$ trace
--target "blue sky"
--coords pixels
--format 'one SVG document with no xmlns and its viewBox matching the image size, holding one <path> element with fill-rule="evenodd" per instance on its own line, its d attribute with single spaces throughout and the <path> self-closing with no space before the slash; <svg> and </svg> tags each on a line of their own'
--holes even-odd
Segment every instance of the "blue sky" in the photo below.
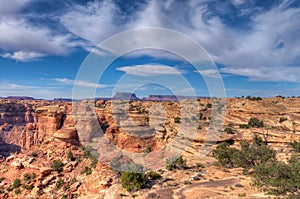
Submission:
<svg viewBox="0 0 300 199">
<path fill-rule="evenodd" d="M 200 44 L 216 64 L 218 70 L 206 68 L 197 72 L 194 67 L 184 59 L 171 53 L 153 49 L 138 52 L 134 52 L 121 56 L 110 65 L 98 82 L 93 82 L 88 79 L 77 81 L 77 86 L 83 89 L 97 88 L 96 96 L 110 96 L 117 91 L 135 91 L 140 97 L 150 94 L 171 94 L 190 95 L 194 93 L 200 96 L 210 96 L 204 78 L 215 78 L 216 73 L 221 75 L 227 97 L 247 95 L 258 96 L 274 96 L 278 95 L 299 96 L 300 89 L 300 1 L 252 0 L 211 1 L 205 0 L 147 0 L 143 1 L 105 0 L 94 1 L 84 0 L 0 0 L 0 96 L 23 95 L 49 99 L 61 97 L 71 98 L 74 83 L 84 60 L 98 44 L 115 34 L 136 28 L 157 27 L 172 29 L 188 36 Z M 155 83 L 143 85 L 138 82 L 147 78 L 163 78 L 177 86 L 172 89 L 166 85 L 159 85 Z M 176 83 L 176 76 L 183 76 L 190 84 L 190 88 Z M 124 76 L 136 80 L 116 86 Z M 168 42 L 160 41 L 164 46 Z M 167 45 L 179 45 L 176 42 Z"/>
</svg>

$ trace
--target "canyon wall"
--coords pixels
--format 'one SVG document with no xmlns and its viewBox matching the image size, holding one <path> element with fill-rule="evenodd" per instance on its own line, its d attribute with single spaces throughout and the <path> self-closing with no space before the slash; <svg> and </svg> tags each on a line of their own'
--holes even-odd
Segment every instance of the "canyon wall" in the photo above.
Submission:
<svg viewBox="0 0 300 199">
<path fill-rule="evenodd" d="M 100 100 L 95 103 L 92 101 L 83 101 L 75 116 L 72 112 L 72 102 L 59 103 L 55 102 L 12 101 L 13 100 L 3 101 L 0 104 L 0 136 L 8 143 L 13 143 L 25 149 L 29 148 L 34 145 L 46 139 L 59 139 L 67 142 L 88 141 L 92 140 L 97 141 L 97 137 L 105 135 L 113 144 L 119 148 L 134 152 L 143 152 L 151 146 L 151 150 L 157 150 L 173 140 L 176 137 L 186 137 L 191 140 L 189 153 L 195 154 L 205 139 L 206 134 L 212 126 L 213 122 L 218 122 L 216 118 L 211 122 L 211 112 L 214 107 L 211 99 L 204 98 L 199 100 L 197 105 L 192 103 L 188 107 L 189 111 L 186 116 L 182 115 L 182 102 L 164 102 L 142 101 L 111 100 L 107 101 Z M 251 140 L 254 133 L 268 136 L 268 141 L 278 145 L 287 143 L 293 140 L 298 140 L 300 131 L 300 98 L 277 98 L 269 98 L 258 101 L 243 98 L 241 99 L 234 98 L 230 99 L 226 99 L 226 106 L 223 107 L 224 114 L 224 128 L 231 128 L 235 133 L 231 135 L 221 132 L 219 137 L 214 142 L 232 139 L 237 143 L 244 139 Z M 265 128 L 252 128 L 244 129 L 239 127 L 240 124 L 246 124 L 251 117 L 256 117 L 264 122 Z M 197 125 L 197 132 L 188 132 L 192 125 Z M 173 142 L 173 145 L 179 148 L 180 142 Z M 84 133 L 78 134 L 77 129 Z M 176 117 L 180 121 L 175 121 Z M 279 120 L 284 117 L 284 121 Z M 198 110 L 194 110 L 196 106 Z M 199 119 L 199 112 L 201 116 Z"/>
</svg>

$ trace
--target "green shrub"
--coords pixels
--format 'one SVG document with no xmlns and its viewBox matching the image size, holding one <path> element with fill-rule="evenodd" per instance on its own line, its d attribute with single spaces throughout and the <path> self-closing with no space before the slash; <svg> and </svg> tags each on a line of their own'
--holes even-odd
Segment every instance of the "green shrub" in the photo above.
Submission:
<svg viewBox="0 0 300 199">
<path fill-rule="evenodd" d="M 59 179 L 56 183 L 56 188 L 58 189 L 64 184 L 64 180 L 63 179 Z"/>
<path fill-rule="evenodd" d="M 300 141 L 298 141 L 294 140 L 294 141 L 289 143 L 289 146 L 292 147 L 293 151 L 298 152 L 300 152 Z"/>
<path fill-rule="evenodd" d="M 165 129 L 162 131 L 161 131 L 163 135 L 162 136 L 162 137 L 164 140 L 167 133 L 167 130 Z M 171 130 L 172 130 L 172 129 L 171 128 Z"/>
<path fill-rule="evenodd" d="M 22 187 L 25 189 L 30 191 L 31 190 L 34 188 L 34 185 L 32 184 L 28 185 L 23 185 Z"/>
<path fill-rule="evenodd" d="M 126 171 L 122 173 L 121 177 L 121 181 L 123 188 L 124 188 L 128 191 L 136 191 L 140 189 L 145 188 L 146 184 L 146 175 L 143 173 L 135 173 Z"/>
<path fill-rule="evenodd" d="M 201 112 L 197 114 L 197 116 L 201 121 L 203 118 L 203 112 L 202 114 Z"/>
<path fill-rule="evenodd" d="M 4 177 L 0 177 L 0 184 L 5 178 Z"/>
<path fill-rule="evenodd" d="M 245 141 L 241 142 L 241 150 L 230 148 L 229 144 L 224 142 L 224 143 L 219 144 L 215 150 L 213 150 L 213 154 L 218 160 L 219 164 L 224 166 L 239 167 L 243 167 L 246 171 L 251 168 L 253 168 L 254 174 L 254 185 L 259 187 L 262 190 L 270 194 L 276 195 L 293 194 L 299 194 L 300 190 L 299 176 L 300 176 L 300 156 L 293 156 L 289 159 L 287 163 L 276 160 L 275 151 L 269 148 L 266 142 L 262 140 L 262 138 L 256 135 L 255 135 L 251 143 Z"/>
<path fill-rule="evenodd" d="M 265 163 L 270 161 L 274 161 L 276 159 L 276 155 L 275 151 L 270 148 L 269 147 L 259 136 L 255 135 L 253 139 L 251 146 L 250 143 L 242 140 L 241 145 L 240 156 L 238 156 L 236 160 L 237 165 L 242 167 L 246 169 L 249 169 L 253 167 L 258 164 Z"/>
<path fill-rule="evenodd" d="M 152 170 L 150 170 L 147 174 L 151 180 L 153 180 L 161 178 L 161 175 L 158 173 Z"/>
<path fill-rule="evenodd" d="M 94 168 L 96 168 L 98 161 L 97 159 L 93 157 L 94 158 L 90 158 L 91 163 L 91 167 Z"/>
<path fill-rule="evenodd" d="M 72 161 L 76 160 L 75 159 L 73 154 L 72 151 L 69 151 L 67 157 L 69 159 Z"/>
<path fill-rule="evenodd" d="M 23 175 L 23 178 L 25 182 L 32 180 L 36 178 L 36 174 L 33 172 L 32 174 L 26 173 Z"/>
<path fill-rule="evenodd" d="M 189 180 L 185 180 L 184 179 L 183 184 L 187 185 L 192 184 Z"/>
<path fill-rule="evenodd" d="M 82 146 L 82 147 L 84 158 L 88 158 L 92 155 L 89 148 L 84 146 Z"/>
<path fill-rule="evenodd" d="M 63 162 L 62 164 L 61 160 L 54 160 L 51 167 L 53 171 L 61 172 L 63 168 L 62 169 L 63 166 Z"/>
<path fill-rule="evenodd" d="M 249 127 L 249 125 L 247 124 L 241 124 L 240 123 L 239 128 L 243 128 L 248 129 Z"/>
<path fill-rule="evenodd" d="M 199 162 L 197 164 L 196 162 L 196 167 L 199 168 L 205 168 L 205 165 Z"/>
<path fill-rule="evenodd" d="M 228 134 L 235 134 L 235 133 L 232 128 L 227 127 L 224 129 L 224 133 L 225 132 Z"/>
<path fill-rule="evenodd" d="M 15 179 L 12 186 L 14 189 L 20 187 L 21 183 L 21 181 L 18 177 L 17 179 Z"/>
<path fill-rule="evenodd" d="M 31 155 L 33 157 L 37 157 L 39 155 L 35 152 L 32 152 Z"/>
<path fill-rule="evenodd" d="M 224 142 L 220 144 L 219 144 L 213 152 L 213 156 L 217 159 L 219 164 L 225 167 L 238 167 L 239 165 L 237 163 L 236 159 L 239 157 L 240 157 L 240 151 L 234 148 L 230 148 L 228 143 Z"/>
<path fill-rule="evenodd" d="M 12 185 L 10 186 L 6 189 L 8 193 L 9 192 L 13 191 L 13 189 L 14 189 Z"/>
<path fill-rule="evenodd" d="M 253 101 L 259 101 L 263 99 L 260 97 L 254 97 L 248 96 L 245 98 Z"/>
<path fill-rule="evenodd" d="M 148 146 L 147 147 L 144 152 L 145 153 L 147 154 L 151 152 L 152 151 L 152 147 Z"/>
<path fill-rule="evenodd" d="M 250 118 L 248 122 L 249 127 L 259 128 L 264 127 L 264 125 L 263 121 L 261 121 L 258 119 L 254 117 L 255 118 Z"/>
<path fill-rule="evenodd" d="M 269 161 L 275 160 L 275 151 L 269 148 L 267 144 L 259 137 L 255 135 L 251 144 L 249 142 L 243 141 L 241 143 L 241 148 L 240 150 L 233 148 L 230 147 L 228 143 L 224 142 L 218 145 L 216 149 L 212 151 L 214 156 L 218 161 L 220 165 L 227 167 L 242 167 L 246 170 L 250 169 L 256 165 L 261 163 L 265 163 Z"/>
<path fill-rule="evenodd" d="M 20 188 L 16 188 L 18 189 L 15 189 L 15 194 L 17 194 L 17 195 L 21 193 L 21 192 Z"/>
<path fill-rule="evenodd" d="M 207 108 L 212 108 L 212 104 L 211 103 L 207 103 Z"/>
<path fill-rule="evenodd" d="M 73 183 L 77 182 L 77 181 L 76 177 L 73 177 L 71 181 L 71 183 Z"/>
<path fill-rule="evenodd" d="M 181 122 L 181 118 L 179 117 L 175 117 L 174 119 L 174 123 L 180 123 Z"/>
<path fill-rule="evenodd" d="M 30 180 L 31 179 L 31 175 L 29 173 L 25 173 L 23 176 L 24 181 L 26 182 Z"/>
<path fill-rule="evenodd" d="M 91 167 L 94 168 L 95 168 L 98 162 L 98 158 L 97 157 L 99 156 L 94 150 L 93 155 L 91 151 L 93 150 L 89 147 L 88 146 L 86 147 L 83 146 L 82 149 L 84 153 L 84 157 L 90 159 L 91 163 Z"/>
<path fill-rule="evenodd" d="M 186 160 L 183 159 L 182 156 L 173 156 L 175 157 L 168 158 L 166 161 L 166 169 L 169 170 L 180 169 L 184 169 L 186 166 Z"/>
<path fill-rule="evenodd" d="M 276 161 L 265 164 L 261 164 L 254 166 L 254 170 L 256 174 L 255 177 L 255 182 L 254 184 L 270 194 L 277 195 L 283 195 L 288 193 L 295 194 L 299 193 L 300 189 L 299 177 L 300 175 L 300 162 L 299 157 L 292 156 L 294 157 L 290 158 L 287 163 Z"/>
<path fill-rule="evenodd" d="M 69 189 L 70 189 L 70 184 L 69 183 L 63 187 L 63 190 L 66 191 Z"/>
<path fill-rule="evenodd" d="M 84 174 L 88 175 L 92 174 L 92 169 L 89 167 L 85 166 L 84 170 L 80 173 L 82 174 L 86 173 Z"/>
<path fill-rule="evenodd" d="M 288 119 L 284 117 L 280 117 L 279 119 L 279 123 L 281 123 L 287 120 Z"/>
</svg>

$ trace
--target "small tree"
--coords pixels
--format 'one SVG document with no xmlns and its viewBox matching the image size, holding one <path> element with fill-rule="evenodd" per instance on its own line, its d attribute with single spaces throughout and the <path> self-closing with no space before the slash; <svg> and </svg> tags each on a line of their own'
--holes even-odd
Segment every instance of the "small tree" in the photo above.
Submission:
<svg viewBox="0 0 300 199">
<path fill-rule="evenodd" d="M 152 150 L 153 149 L 149 146 L 148 145 L 144 152 L 145 153 L 147 154 L 151 152 Z"/>
<path fill-rule="evenodd" d="M 121 177 L 121 181 L 123 188 L 124 188 L 128 191 L 136 191 L 140 189 L 145 187 L 146 185 L 146 175 L 143 173 L 137 173 L 126 171 L 122 173 Z"/>
<path fill-rule="evenodd" d="M 262 138 L 256 135 L 255 135 L 251 144 L 250 143 L 246 141 L 242 141 L 241 144 L 241 148 L 240 150 L 233 148 L 230 147 L 228 143 L 224 142 L 224 143 L 219 144 L 215 150 L 213 150 L 213 155 L 217 158 L 219 163 L 223 166 L 230 167 L 242 167 L 246 170 L 250 169 L 256 165 L 261 163 L 265 163 L 269 161 L 275 160 L 275 155 L 276 155 L 274 150 L 270 149 L 262 139 Z"/>
<path fill-rule="evenodd" d="M 235 134 L 235 133 L 232 128 L 227 127 L 224 129 L 224 133 L 225 132 L 228 134 Z"/>
<path fill-rule="evenodd" d="M 54 160 L 51 167 L 53 171 L 61 172 L 62 171 L 63 163 L 62 164 L 61 160 Z"/>
<path fill-rule="evenodd" d="M 158 179 L 161 178 L 161 175 L 158 173 L 152 170 L 150 170 L 147 174 L 148 177 L 152 180 Z"/>
<path fill-rule="evenodd" d="M 234 148 L 230 148 L 230 145 L 226 142 L 222 142 L 224 143 L 219 144 L 213 152 L 213 156 L 218 160 L 219 164 L 225 167 L 236 167 L 238 166 L 236 162 L 237 157 L 241 156 L 240 155 L 240 151 Z"/>
<path fill-rule="evenodd" d="M 180 123 L 181 122 L 181 118 L 179 117 L 175 117 L 174 119 L 174 123 Z"/>
<path fill-rule="evenodd" d="M 86 173 L 84 174 L 88 175 L 92 174 L 92 169 L 89 167 L 85 166 L 84 170 L 80 173 L 82 174 Z"/>
<path fill-rule="evenodd" d="M 166 161 L 166 169 L 169 170 L 180 169 L 184 169 L 186 166 L 186 160 L 183 159 L 182 156 L 173 156 L 175 157 L 168 158 Z"/>
<path fill-rule="evenodd" d="M 64 184 L 64 180 L 63 179 L 59 179 L 56 183 L 56 188 L 58 189 Z"/>
<path fill-rule="evenodd" d="M 32 152 L 31 155 L 33 157 L 37 157 L 39 155 L 35 152 Z"/>
<path fill-rule="evenodd" d="M 25 182 L 33 180 L 36 178 L 36 174 L 33 172 L 32 174 L 26 173 L 23 175 L 23 178 Z"/>
<path fill-rule="evenodd" d="M 12 186 L 14 187 L 12 188 L 16 188 L 20 187 L 21 183 L 21 181 L 18 177 L 17 179 L 15 179 Z"/>
<path fill-rule="evenodd" d="M 300 152 L 300 141 L 298 141 L 294 140 L 294 141 L 289 143 L 289 146 L 292 147 L 293 151 L 298 152 Z"/>
<path fill-rule="evenodd" d="M 287 120 L 288 119 L 284 117 L 280 117 L 279 119 L 279 123 L 281 123 Z"/>
<path fill-rule="evenodd" d="M 288 193 L 295 194 L 299 193 L 300 189 L 299 179 L 300 173 L 300 162 L 299 157 L 294 156 L 290 159 L 289 159 L 287 164 L 283 162 L 278 161 L 270 162 L 269 163 L 256 165 L 254 168 L 255 174 L 256 172 L 255 178 L 255 182 L 254 184 L 270 194 L 277 195 L 287 194 Z"/>
<path fill-rule="evenodd" d="M 248 129 L 249 127 L 249 125 L 247 124 L 240 124 L 239 127 L 241 128 Z"/>
<path fill-rule="evenodd" d="M 76 160 L 75 159 L 73 154 L 72 151 L 69 151 L 67 157 L 69 159 L 72 161 Z"/>
<path fill-rule="evenodd" d="M 264 125 L 263 121 L 261 121 L 258 119 L 254 117 L 255 118 L 250 118 L 248 122 L 248 124 L 250 127 L 259 128 L 264 127 Z"/>
</svg>

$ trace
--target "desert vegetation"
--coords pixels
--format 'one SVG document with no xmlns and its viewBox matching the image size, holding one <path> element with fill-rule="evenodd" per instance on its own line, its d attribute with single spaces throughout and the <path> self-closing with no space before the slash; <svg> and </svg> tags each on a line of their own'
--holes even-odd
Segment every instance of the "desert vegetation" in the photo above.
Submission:
<svg viewBox="0 0 300 199">
<path fill-rule="evenodd" d="M 254 135 L 253 139 L 251 143 L 244 141 L 242 141 L 240 145 L 240 149 L 233 148 L 226 142 L 219 144 L 213 152 L 214 157 L 216 157 L 219 164 L 225 167 L 229 168 L 236 167 L 240 167 L 244 168 L 244 173 L 253 176 L 254 180 L 253 184 L 261 190 L 274 195 L 283 195 L 287 194 L 292 196 L 299 194 L 300 190 L 299 178 L 300 174 L 300 158 L 299 154 L 294 155 L 287 159 L 287 163 L 277 160 L 276 156 L 276 152 L 270 148 L 267 144 L 261 137 Z M 290 145 L 295 151 L 299 152 L 299 142 L 293 141 Z"/>
</svg>

